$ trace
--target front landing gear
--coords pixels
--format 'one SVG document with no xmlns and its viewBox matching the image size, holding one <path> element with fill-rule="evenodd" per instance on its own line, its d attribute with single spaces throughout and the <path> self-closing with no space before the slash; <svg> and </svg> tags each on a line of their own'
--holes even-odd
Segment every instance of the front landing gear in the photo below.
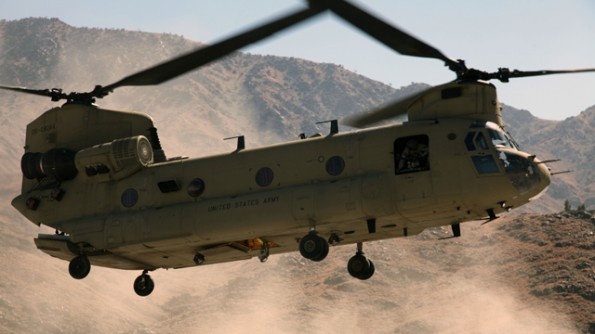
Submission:
<svg viewBox="0 0 595 334">
<path fill-rule="evenodd" d="M 142 274 L 135 279 L 134 284 L 134 290 L 137 294 L 138 295 L 144 297 L 149 295 L 154 289 L 154 282 L 151 277 L 147 274 L 148 270 L 144 270 Z"/>
<path fill-rule="evenodd" d="M 328 255 L 329 251 L 329 245 L 327 241 L 323 238 L 317 235 L 315 231 L 309 233 L 300 240 L 299 247 L 300 254 L 304 257 L 312 261 L 318 262 L 323 260 Z"/>
<path fill-rule="evenodd" d="M 366 280 L 372 277 L 375 271 L 374 263 L 368 259 L 364 256 L 363 247 L 362 243 L 357 243 L 357 252 L 348 262 L 347 268 L 350 275 L 361 280 Z"/>
<path fill-rule="evenodd" d="M 71 276 L 76 279 L 82 279 L 86 277 L 90 272 L 91 266 L 90 262 L 87 256 L 83 255 L 79 255 L 71 260 L 69 266 L 69 272 Z"/>
</svg>

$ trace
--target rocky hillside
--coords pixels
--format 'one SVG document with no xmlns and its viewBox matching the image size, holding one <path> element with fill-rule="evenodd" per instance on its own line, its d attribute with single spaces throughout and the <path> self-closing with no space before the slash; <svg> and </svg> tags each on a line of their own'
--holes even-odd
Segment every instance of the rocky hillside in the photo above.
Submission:
<svg viewBox="0 0 595 334">
<path fill-rule="evenodd" d="M 375 106 L 400 95 L 395 89 L 348 71 L 337 65 L 315 63 L 303 60 L 237 53 L 158 87 L 123 88 L 100 102 L 101 107 L 148 112 L 162 125 L 165 139 L 175 137 L 193 138 L 193 142 L 205 147 L 223 148 L 222 138 L 240 134 L 247 134 L 248 142 L 258 145 L 295 137 L 301 132 L 315 132 L 315 122 L 371 109 Z M 26 19 L 12 22 L 1 22 L 0 75 L 3 84 L 33 87 L 59 87 L 67 91 L 90 90 L 96 84 L 107 84 L 133 72 L 150 66 L 197 47 L 198 43 L 185 40 L 181 36 L 98 29 L 73 28 L 56 19 Z M 2 112 L 16 108 L 14 94 L 2 92 Z M 23 110 L 29 120 L 49 104 L 38 97 L 40 108 Z M 190 149 L 189 155 L 213 153 Z M 169 147 L 189 146 L 175 143 Z"/>
<path fill-rule="evenodd" d="M 449 229 L 432 229 L 419 236 L 366 244 L 366 253 L 376 264 L 377 272 L 372 280 L 362 282 L 351 279 L 344 266 L 354 250 L 351 246 L 333 247 L 328 258 L 319 264 L 306 261 L 297 254 L 274 256 L 264 265 L 255 260 L 200 268 L 154 272 L 157 289 L 148 299 L 135 296 L 131 283 L 139 273 L 95 268 L 87 279 L 77 282 L 68 275 L 66 262 L 54 259 L 36 250 L 31 238 L 42 231 L 19 216 L 9 203 L 19 188 L 20 159 L 26 123 L 54 104 L 46 99 L 0 91 L 0 171 L 4 177 L 0 195 L 0 261 L 5 269 L 0 272 L 0 332 L 54 333 L 104 332 L 125 333 L 265 332 L 396 333 L 595 333 L 594 221 L 590 214 L 533 214 L 510 215 L 487 224 L 472 222 L 462 225 L 463 236 L 452 240 Z M 232 150 L 235 144 L 220 139 L 242 133 L 250 147 L 294 138 L 300 133 L 327 132 L 326 125 L 320 130 L 314 123 L 363 111 L 424 87 L 421 83 L 397 90 L 348 71 L 338 65 L 313 63 L 305 60 L 235 53 L 227 58 L 158 87 L 123 88 L 99 103 L 106 108 L 144 111 L 152 115 L 160 129 L 161 141 L 169 156 L 182 155 L 196 156 Z M 43 88 L 56 87 L 78 91 L 91 90 L 94 84 L 105 84 L 199 45 L 179 36 L 114 30 L 74 28 L 56 19 L 26 19 L 18 21 L 0 21 L 0 84 Z M 574 173 L 556 176 L 549 192 L 532 207 L 534 211 L 559 212 L 565 199 L 593 206 L 593 141 L 595 108 L 560 122 L 538 120 L 528 112 L 505 108 L 505 122 L 522 146 L 544 158 L 563 158 L 562 163 L 551 165 L 555 170 L 574 169 Z"/>
<path fill-rule="evenodd" d="M 369 110 L 385 102 L 416 91 L 426 86 L 415 84 L 398 90 L 355 74 L 333 64 L 319 64 L 300 59 L 234 53 L 234 55 L 158 87 L 124 88 L 100 102 L 103 107 L 119 109 L 144 111 L 152 115 L 159 124 L 165 148 L 170 150 L 170 155 L 203 155 L 229 149 L 229 143 L 223 142 L 221 138 L 245 134 L 249 145 L 260 145 L 294 138 L 300 132 L 311 133 L 322 131 L 314 123 Z M 56 19 L 25 19 L 20 21 L 0 22 L 0 76 L 3 84 L 33 87 L 60 87 L 68 91 L 90 90 L 94 84 L 114 82 L 123 76 L 197 47 L 196 43 L 175 35 L 99 29 L 74 28 Z M 511 132 L 526 149 L 546 158 L 562 158 L 562 162 L 552 165 L 554 171 L 571 170 L 575 172 L 555 177 L 550 191 L 533 210 L 558 211 L 567 198 L 574 204 L 595 205 L 594 175 L 588 163 L 593 160 L 595 145 L 593 137 L 595 110 L 591 109 L 561 122 L 546 121 L 535 118 L 528 112 L 505 107 L 504 116 Z M 5 129 L 0 140 L 17 159 L 24 124 L 51 105 L 43 99 L 0 92 L 1 123 Z M 15 167 L 10 164 L 2 168 Z"/>
<path fill-rule="evenodd" d="M 320 64 L 301 59 L 254 55 L 238 52 L 219 61 L 157 87 L 123 88 L 99 102 L 102 107 L 146 112 L 156 120 L 164 146 L 169 156 L 198 156 L 230 150 L 234 144 L 220 139 L 245 134 L 248 146 L 258 146 L 295 138 L 300 133 L 327 132 L 326 125 L 317 126 L 315 122 L 336 119 L 370 110 L 386 102 L 420 90 L 427 85 L 418 84 L 396 89 L 348 71 L 335 64 Z M 72 27 L 56 19 L 30 19 L 15 21 L 0 21 L 0 84 L 40 88 L 59 87 L 67 91 L 88 91 L 95 85 L 111 83 L 133 72 L 163 61 L 199 46 L 199 44 L 175 35 Z M 527 112 L 504 106 L 504 117 L 510 131 L 525 149 L 547 159 L 560 158 L 562 162 L 551 164 L 554 171 L 573 170 L 573 173 L 556 176 L 550 190 L 542 199 L 524 210 L 553 212 L 561 210 L 566 198 L 575 206 L 586 202 L 588 207 L 595 205 L 595 178 L 589 164 L 594 158 L 594 107 L 561 122 L 540 120 Z M 25 124 L 53 104 L 42 98 L 1 91 L 0 96 L 0 142 L 6 155 L 1 171 L 9 173 L 17 168 Z"/>
<path fill-rule="evenodd" d="M 542 211 L 549 212 L 561 209 L 561 205 L 566 198 L 575 207 L 583 203 L 591 207 L 595 206 L 595 172 L 593 168 L 593 161 L 595 161 L 595 114 L 595 106 L 587 109 L 575 117 L 570 117 L 562 121 L 551 121 L 539 119 L 531 115 L 528 111 L 515 109 L 504 105 L 503 116 L 509 130 L 520 144 L 522 149 L 536 154 L 540 159 L 560 159 L 560 161 L 548 164 L 553 172 L 572 171 L 569 173 L 554 175 L 551 185 L 546 195 L 536 202 L 531 204 L 533 211 Z"/>
</svg>

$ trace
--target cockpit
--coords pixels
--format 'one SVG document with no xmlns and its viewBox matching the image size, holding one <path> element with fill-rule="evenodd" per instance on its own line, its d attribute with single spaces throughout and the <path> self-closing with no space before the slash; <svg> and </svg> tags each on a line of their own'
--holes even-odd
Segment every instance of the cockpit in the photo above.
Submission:
<svg viewBox="0 0 595 334">
<path fill-rule="evenodd" d="M 492 145 L 496 148 L 510 148 L 516 150 L 520 149 L 516 143 L 509 134 L 505 132 L 497 125 L 491 122 L 473 122 L 465 138 L 465 143 L 469 151 L 473 151 L 477 148 L 485 150 L 489 149 L 487 138 L 491 139 Z"/>
<path fill-rule="evenodd" d="M 506 147 L 518 150 L 518 146 L 509 134 L 500 129 L 493 128 L 498 126 L 492 122 L 487 122 L 486 127 L 491 139 L 492 143 L 496 148 L 501 147 Z"/>
<path fill-rule="evenodd" d="M 479 176 L 488 176 L 504 173 L 519 193 L 523 194 L 535 190 L 536 186 L 544 181 L 549 185 L 549 173 L 544 166 L 538 166 L 541 162 L 536 161 L 535 157 L 520 151 L 517 145 L 510 135 L 502 130 L 497 124 L 490 122 L 473 122 L 470 127 L 464 141 L 472 162 Z M 548 180 L 541 180 L 546 177 Z"/>
</svg>

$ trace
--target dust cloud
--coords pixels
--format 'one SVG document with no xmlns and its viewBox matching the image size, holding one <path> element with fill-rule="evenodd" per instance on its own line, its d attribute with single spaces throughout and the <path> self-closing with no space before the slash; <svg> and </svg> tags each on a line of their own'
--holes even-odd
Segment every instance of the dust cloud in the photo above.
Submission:
<svg viewBox="0 0 595 334">
<path fill-rule="evenodd" d="M 346 273 L 344 261 L 352 254 L 350 246 L 334 247 L 327 259 L 321 263 L 312 263 L 295 254 L 274 256 L 264 265 L 255 260 L 225 265 L 221 273 L 217 266 L 169 272 L 159 278 L 163 285 L 177 284 L 178 292 L 168 291 L 169 299 L 160 305 L 161 319 L 139 332 L 172 333 L 198 333 L 206 331 L 233 333 L 260 331 L 279 333 L 323 332 L 330 333 L 579 333 L 565 315 L 557 314 L 553 308 L 525 292 L 519 282 L 507 282 L 494 263 L 483 263 L 505 258 L 507 252 L 499 252 L 497 243 L 476 250 L 477 245 L 470 238 L 481 238 L 481 233 L 471 231 L 465 239 L 435 240 L 400 239 L 367 244 L 368 254 L 376 263 L 377 272 L 370 281 L 356 281 Z M 425 253 L 427 247 L 436 250 L 433 254 Z M 194 280 L 194 284 L 180 283 L 188 279 Z M 465 260 L 451 260 L 457 257 Z M 159 298 L 165 297 L 159 291 Z"/>
</svg>

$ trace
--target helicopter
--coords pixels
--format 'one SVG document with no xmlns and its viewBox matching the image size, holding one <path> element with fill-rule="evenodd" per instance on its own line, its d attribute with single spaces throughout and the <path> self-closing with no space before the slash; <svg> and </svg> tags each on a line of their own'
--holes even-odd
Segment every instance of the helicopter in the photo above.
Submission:
<svg viewBox="0 0 595 334">
<path fill-rule="evenodd" d="M 520 148 L 504 128 L 496 88 L 489 80 L 507 82 L 512 78 L 595 71 L 591 69 L 523 71 L 501 68 L 492 73 L 467 67 L 464 61 L 451 59 L 434 47 L 344 0 L 309 1 L 307 7 L 212 45 L 206 46 L 87 92 L 64 92 L 60 89 L 33 89 L 1 85 L 1 89 L 47 97 L 65 104 L 47 111 L 26 126 L 25 152 L 21 159 L 22 191 L 11 203 L 29 221 L 56 229 L 56 234 L 40 234 L 33 240 L 40 251 L 69 262 L 69 274 L 77 280 L 87 277 L 93 265 L 141 272 L 132 285 L 138 296 L 149 296 L 156 286 L 149 273 L 157 269 L 184 268 L 255 258 L 265 263 L 270 255 L 299 251 L 302 257 L 318 263 L 327 257 L 331 246 L 354 244 L 357 252 L 347 262 L 347 272 L 356 279 L 368 280 L 376 273 L 374 263 L 363 253 L 364 242 L 415 235 L 427 228 L 450 225 L 455 238 L 461 235 L 460 224 L 467 221 L 496 219 L 500 213 L 525 205 L 546 190 L 554 173 L 546 165 L 554 160 L 542 160 Z M 457 76 L 453 81 L 424 90 L 370 112 L 346 119 L 343 123 L 359 130 L 340 132 L 338 120 L 329 120 L 329 133 L 247 150 L 243 136 L 238 137 L 235 151 L 199 158 L 167 158 L 152 119 L 146 114 L 103 109 L 94 104 L 120 87 L 157 85 L 182 75 L 328 10 L 403 55 L 441 60 Z M 407 122 L 376 125 L 406 114 Z"/>
</svg>

